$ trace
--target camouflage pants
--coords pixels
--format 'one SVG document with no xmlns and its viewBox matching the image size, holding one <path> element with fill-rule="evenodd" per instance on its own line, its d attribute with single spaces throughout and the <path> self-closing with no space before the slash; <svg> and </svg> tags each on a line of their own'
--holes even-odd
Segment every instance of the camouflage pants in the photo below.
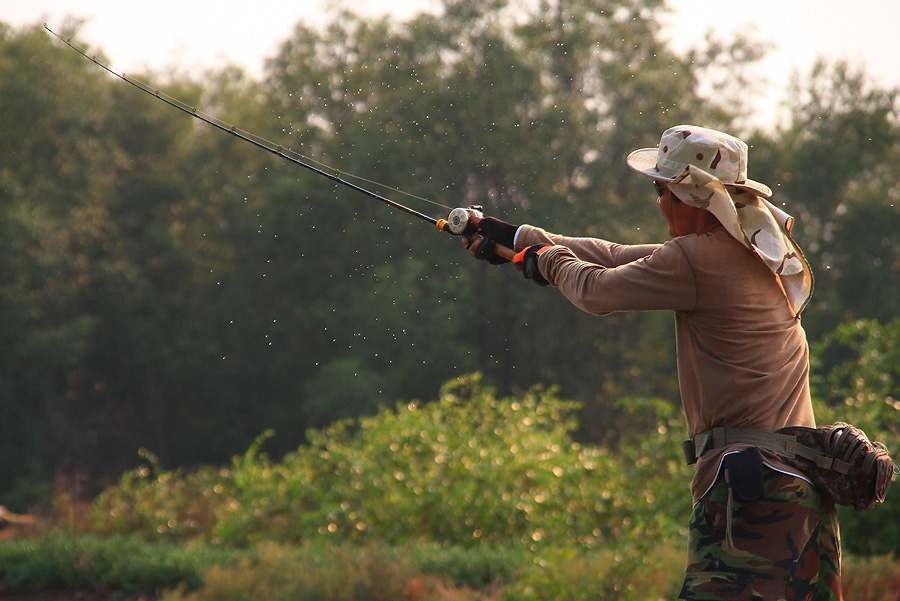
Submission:
<svg viewBox="0 0 900 601">
<path fill-rule="evenodd" d="M 831 502 L 821 500 L 818 491 L 806 481 L 765 468 L 765 495 L 756 502 L 733 501 L 732 528 L 733 548 L 728 544 L 726 535 L 728 493 L 727 484 L 721 479 L 694 508 L 690 524 L 688 556 L 685 580 L 679 599 L 730 601 L 841 601 L 840 574 L 840 542 L 837 514 Z"/>
</svg>

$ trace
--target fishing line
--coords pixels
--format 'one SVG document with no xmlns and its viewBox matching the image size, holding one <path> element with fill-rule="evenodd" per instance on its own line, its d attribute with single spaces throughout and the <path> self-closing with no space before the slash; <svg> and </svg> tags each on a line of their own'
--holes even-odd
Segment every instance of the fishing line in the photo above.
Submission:
<svg viewBox="0 0 900 601">
<path fill-rule="evenodd" d="M 435 206 L 447 209 L 451 207 L 403 191 L 372 180 L 346 173 L 271 141 L 206 114 L 194 107 L 173 97 L 167 95 L 156 88 L 127 75 L 119 73 L 103 63 L 66 37 L 59 35 L 44 23 L 44 27 L 49 33 L 86 58 L 116 77 L 175 108 L 221 130 L 315 173 L 409 214 L 434 224 L 440 230 L 459 235 L 472 233 L 469 227 L 469 209 L 456 208 L 451 211 L 448 219 L 437 219 L 408 207 L 344 179 L 346 177 L 380 187 Z"/>
</svg>

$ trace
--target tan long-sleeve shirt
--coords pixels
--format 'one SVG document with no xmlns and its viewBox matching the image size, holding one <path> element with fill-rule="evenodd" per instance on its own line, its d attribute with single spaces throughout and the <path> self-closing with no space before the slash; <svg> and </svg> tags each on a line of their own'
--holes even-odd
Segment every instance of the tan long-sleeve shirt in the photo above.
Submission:
<svg viewBox="0 0 900 601">
<path fill-rule="evenodd" d="M 533 226 L 520 226 L 516 239 L 516 250 L 537 244 L 554 244 L 538 258 L 541 274 L 578 308 L 596 315 L 632 310 L 670 310 L 675 312 L 676 344 L 679 384 L 689 437 L 718 426 L 774 431 L 785 426 L 815 427 L 808 382 L 809 365 L 808 346 L 800 320 L 792 316 L 776 277 L 754 253 L 737 242 L 721 227 L 707 234 L 682 236 L 660 245 L 621 245 L 594 238 L 574 238 L 555 235 Z M 707 452 L 698 462 L 692 488 L 695 503 L 714 483 L 723 456 L 729 449 Z M 787 473 L 796 473 L 770 452 L 762 451 L 767 464 Z"/>
</svg>

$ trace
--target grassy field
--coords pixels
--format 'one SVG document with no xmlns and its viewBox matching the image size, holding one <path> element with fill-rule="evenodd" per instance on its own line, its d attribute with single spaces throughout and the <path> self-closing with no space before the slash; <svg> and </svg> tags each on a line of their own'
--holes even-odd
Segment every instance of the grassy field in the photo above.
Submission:
<svg viewBox="0 0 900 601">
<path fill-rule="evenodd" d="M 115 536 L 106 537 L 55 530 L 41 534 L 20 534 L 0 541 L 0 597 L 5 601 L 488 601 L 585 601 L 594 599 L 651 601 L 676 598 L 683 570 L 683 551 L 671 545 L 637 558 L 627 558 L 609 551 L 581 552 L 561 549 L 535 554 L 524 549 L 488 548 L 466 549 L 425 544 L 394 547 L 379 545 L 293 545 L 265 542 L 242 549 L 222 549 L 202 543 L 149 542 L 140 537 Z M 900 601 L 900 566 L 891 555 L 863 559 L 845 558 L 843 579 L 846 601 Z"/>
<path fill-rule="evenodd" d="M 20 536 L 0 541 L 0 599 L 21 599 L 222 600 L 226 599 L 314 601 L 415 600 L 441 599 L 449 601 L 519 599 L 658 599 L 669 598 L 680 575 L 680 552 L 664 548 L 640 565 L 603 550 L 584 554 L 560 549 L 538 554 L 519 549 L 482 547 L 469 549 L 423 544 L 394 547 L 374 544 L 308 545 L 300 546 L 266 542 L 242 549 L 221 549 L 202 543 L 149 542 L 139 537 L 114 536 L 106 538 L 93 535 L 52 531 L 40 535 Z M 623 577 L 627 571 L 634 577 L 630 584 Z"/>
</svg>

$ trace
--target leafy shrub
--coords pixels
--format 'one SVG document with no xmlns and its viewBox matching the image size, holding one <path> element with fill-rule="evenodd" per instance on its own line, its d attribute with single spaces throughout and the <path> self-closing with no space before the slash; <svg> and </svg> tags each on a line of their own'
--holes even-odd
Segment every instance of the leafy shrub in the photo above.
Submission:
<svg viewBox="0 0 900 601">
<path fill-rule="evenodd" d="M 817 421 L 822 424 L 838 421 L 851 423 L 864 430 L 870 439 L 885 442 L 895 461 L 900 461 L 900 318 L 886 324 L 865 320 L 844 323 L 813 349 L 811 382 L 816 403 Z M 839 507 L 842 541 L 845 551 L 861 555 L 900 554 L 900 483 L 894 482 L 888 492 L 885 503 L 865 512 L 857 512 L 849 508 Z"/>
<path fill-rule="evenodd" d="M 586 599 L 602 599 L 606 601 L 652 601 L 675 598 L 680 591 L 684 575 L 685 552 L 683 547 L 668 546 L 649 549 L 640 555 L 624 555 L 613 549 L 594 550 L 585 552 L 560 549 L 547 553 L 538 553 L 514 583 L 503 590 L 503 601 L 582 601 Z"/>
<path fill-rule="evenodd" d="M 131 473 L 96 502 L 92 516 L 95 527 L 104 531 L 135 531 L 173 537 L 200 535 L 225 544 L 238 545 L 260 540 L 344 542 L 380 541 L 390 544 L 420 541 L 467 547 L 483 545 L 540 548 L 571 546 L 590 548 L 611 544 L 637 550 L 683 532 L 689 511 L 689 470 L 680 459 L 681 422 L 666 405 L 633 400 L 627 410 L 659 413 L 659 428 L 613 449 L 590 447 L 572 441 L 577 404 L 557 399 L 545 390 L 537 388 L 517 398 L 497 399 L 474 375 L 445 384 L 438 401 L 422 405 L 410 403 L 357 420 L 347 420 L 308 435 L 309 443 L 275 463 L 260 451 L 264 436 L 227 469 L 167 473 L 147 466 Z"/>
<path fill-rule="evenodd" d="M 816 397 L 825 403 L 816 407 L 829 419 L 849 415 L 872 437 L 879 437 L 891 441 L 900 442 L 900 318 L 885 325 L 871 320 L 861 320 L 843 324 L 813 348 L 811 381 Z"/>
<path fill-rule="evenodd" d="M 228 552 L 195 545 L 190 547 L 159 543 L 150 544 L 133 537 L 116 536 L 106 539 L 84 534 L 71 534 L 57 531 L 38 538 L 4 541 L 0 546 L 0 588 L 21 589 L 59 586 L 84 590 L 153 591 L 180 583 L 188 589 L 201 585 L 200 571 L 210 565 L 227 562 L 232 555 Z"/>
<path fill-rule="evenodd" d="M 526 555 L 521 548 L 506 548 L 483 546 L 465 548 L 432 544 L 412 546 L 408 551 L 411 561 L 424 573 L 440 576 L 454 586 L 480 590 L 507 584 L 515 581 L 520 566 L 526 561 Z"/>
<path fill-rule="evenodd" d="M 214 528 L 218 507 L 232 497 L 232 472 L 227 468 L 202 467 L 191 471 L 182 470 L 168 471 L 161 470 L 155 456 L 143 448 L 140 453 L 150 463 L 123 474 L 118 484 L 101 494 L 94 502 L 88 516 L 89 527 L 100 533 L 141 533 L 158 538 L 183 539 L 201 535 Z M 252 454 L 267 434 L 263 434 L 247 453 Z"/>
</svg>

